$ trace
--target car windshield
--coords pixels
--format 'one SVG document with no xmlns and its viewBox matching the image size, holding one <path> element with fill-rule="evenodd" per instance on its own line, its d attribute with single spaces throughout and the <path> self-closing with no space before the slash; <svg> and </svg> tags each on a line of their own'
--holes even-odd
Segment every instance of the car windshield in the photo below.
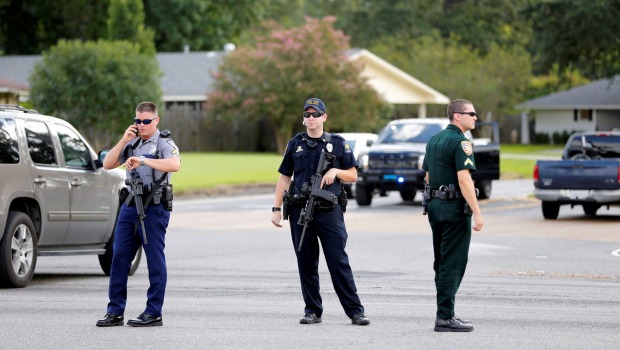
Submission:
<svg viewBox="0 0 620 350">
<path fill-rule="evenodd" d="M 383 129 L 379 136 L 377 143 L 386 144 L 413 143 L 427 143 L 433 135 L 441 131 L 442 127 L 436 124 L 403 123 L 397 123 L 395 124 L 390 124 Z"/>
</svg>

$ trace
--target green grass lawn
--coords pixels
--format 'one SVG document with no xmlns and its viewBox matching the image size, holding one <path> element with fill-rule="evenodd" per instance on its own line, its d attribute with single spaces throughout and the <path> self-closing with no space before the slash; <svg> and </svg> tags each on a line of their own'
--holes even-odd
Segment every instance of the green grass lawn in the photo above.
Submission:
<svg viewBox="0 0 620 350">
<path fill-rule="evenodd" d="M 279 176 L 277 170 L 282 160 L 282 155 L 266 153 L 181 153 L 182 163 L 181 170 L 173 175 L 172 182 L 177 193 L 200 189 L 206 189 L 215 187 L 219 185 L 230 185 L 260 183 L 276 183 Z"/>
<path fill-rule="evenodd" d="M 194 190 L 207 189 L 222 185 L 259 184 L 269 183 L 275 185 L 279 176 L 277 170 L 282 160 L 282 155 L 273 153 L 189 153 L 182 153 L 182 165 L 181 170 L 173 175 L 173 181 L 175 192 L 180 193 Z M 502 158 L 500 163 L 501 179 L 531 179 L 536 157 L 551 156 L 560 159 L 561 153 L 561 147 L 544 145 L 501 145 L 501 154 L 529 155 L 532 159 L 524 159 Z"/>
<path fill-rule="evenodd" d="M 503 155 L 500 162 L 500 179 L 532 179 L 534 167 L 538 158 L 551 157 L 557 159 L 561 159 L 562 147 L 557 145 L 523 145 L 518 144 L 514 145 L 500 145 L 500 154 Z M 521 158 L 509 158 L 509 155 L 514 155 Z"/>
</svg>

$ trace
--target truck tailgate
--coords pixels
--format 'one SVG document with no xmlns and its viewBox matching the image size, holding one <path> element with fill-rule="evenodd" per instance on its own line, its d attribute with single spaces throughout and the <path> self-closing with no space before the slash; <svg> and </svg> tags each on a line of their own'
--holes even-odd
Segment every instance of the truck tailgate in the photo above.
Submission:
<svg viewBox="0 0 620 350">
<path fill-rule="evenodd" d="M 537 161 L 539 182 L 535 185 L 540 189 L 579 189 L 602 190 L 615 190 L 619 188 L 618 184 L 620 161 L 616 160 L 572 160 L 542 161 Z"/>
</svg>

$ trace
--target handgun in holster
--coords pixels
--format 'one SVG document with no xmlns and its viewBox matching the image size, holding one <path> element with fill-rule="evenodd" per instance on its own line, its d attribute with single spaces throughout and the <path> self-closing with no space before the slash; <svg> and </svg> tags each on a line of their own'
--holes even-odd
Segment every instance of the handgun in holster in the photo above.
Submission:
<svg viewBox="0 0 620 350">
<path fill-rule="evenodd" d="M 348 204 L 348 198 L 345 188 L 344 190 L 344 186 L 341 182 L 341 185 L 340 194 L 338 198 L 338 203 L 341 207 L 342 212 L 344 213 L 346 212 L 346 208 Z"/>
<path fill-rule="evenodd" d="M 293 199 L 292 196 L 292 191 L 294 191 L 294 181 L 291 181 L 289 188 L 289 189 L 284 191 L 283 196 L 283 203 L 282 212 L 283 220 L 288 220 L 290 216 L 290 207 L 292 204 Z"/>
<path fill-rule="evenodd" d="M 427 210 L 429 202 L 430 202 L 431 198 L 431 190 L 430 185 L 426 184 L 425 185 L 425 186 L 422 198 L 422 203 L 421 203 L 423 207 L 423 215 L 427 215 L 428 210 Z"/>
<path fill-rule="evenodd" d="M 450 194 L 455 192 L 454 191 L 454 186 L 455 185 L 451 184 L 449 186 L 443 185 L 441 185 L 437 191 L 439 192 L 439 199 L 443 202 L 447 201 L 450 197 L 451 198 Z"/>
</svg>

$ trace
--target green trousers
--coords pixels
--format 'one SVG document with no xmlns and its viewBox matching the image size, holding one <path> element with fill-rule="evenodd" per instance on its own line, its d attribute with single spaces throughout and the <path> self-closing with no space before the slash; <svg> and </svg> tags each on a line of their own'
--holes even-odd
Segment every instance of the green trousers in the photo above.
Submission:
<svg viewBox="0 0 620 350">
<path fill-rule="evenodd" d="M 468 259 L 468 254 L 471 237 L 471 216 L 463 213 L 465 201 L 463 199 L 451 200 L 443 202 L 435 197 L 428 205 L 428 217 L 433 235 L 435 281 L 437 297 L 437 318 L 448 319 L 454 317 L 455 297 L 465 272 Z"/>
</svg>

